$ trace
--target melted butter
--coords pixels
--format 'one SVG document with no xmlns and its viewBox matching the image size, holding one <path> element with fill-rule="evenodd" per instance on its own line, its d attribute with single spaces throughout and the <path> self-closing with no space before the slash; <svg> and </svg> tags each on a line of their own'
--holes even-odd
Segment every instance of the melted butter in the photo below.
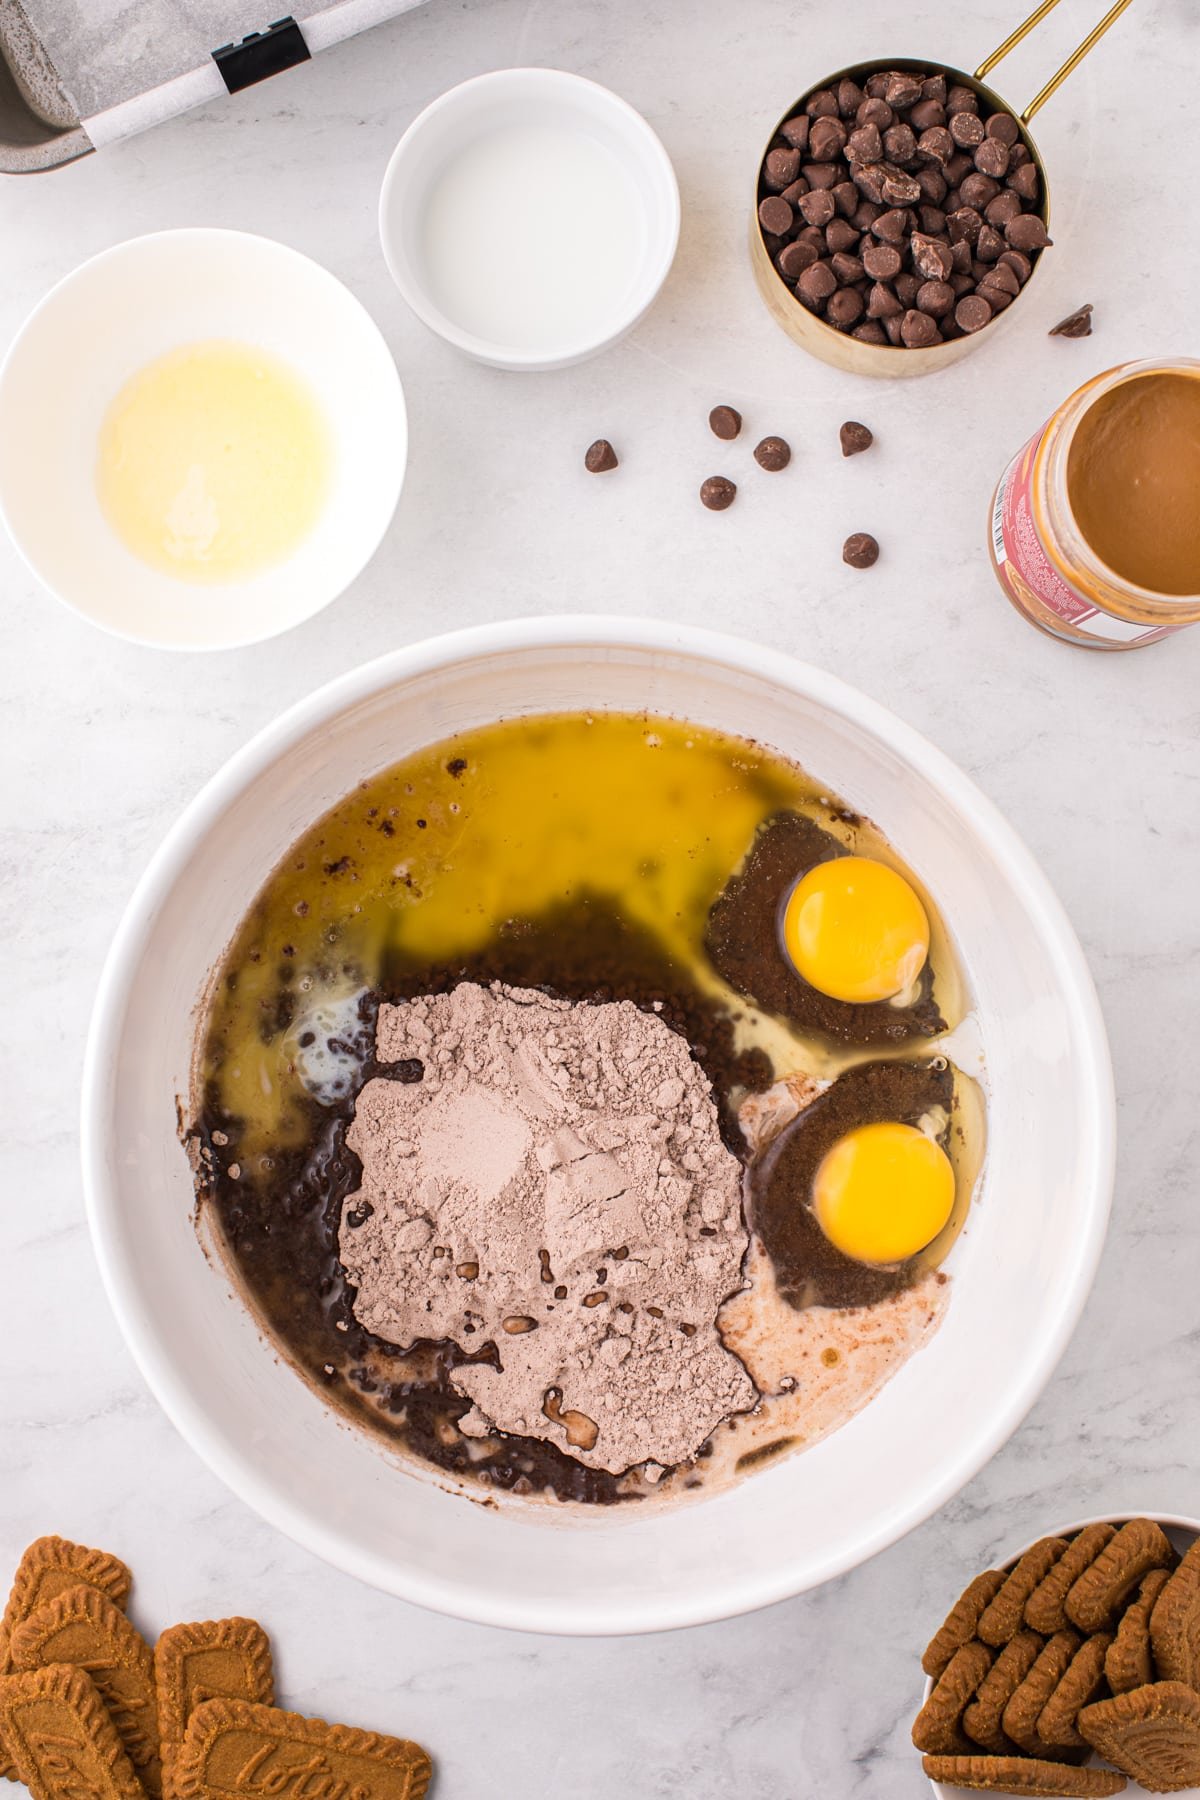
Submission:
<svg viewBox="0 0 1200 1800">
<path fill-rule="evenodd" d="M 215 980 L 202 1071 L 219 1105 L 243 1122 L 242 1146 L 249 1151 L 294 1145 L 312 1128 L 299 1101 L 305 1092 L 305 1044 L 313 1021 L 378 985 L 392 957 L 433 967 L 484 949 L 512 919 L 534 918 L 585 894 L 598 895 L 656 936 L 673 961 L 733 1015 L 740 1047 L 763 1047 L 780 1077 L 796 1072 L 827 1080 L 850 1063 L 879 1056 L 879 1050 L 833 1049 L 752 1008 L 719 981 L 702 948 L 708 912 L 763 821 L 782 807 L 803 811 L 862 854 L 878 856 L 914 879 L 882 837 L 791 763 L 755 744 L 680 721 L 643 715 L 602 713 L 534 716 L 482 727 L 418 752 L 364 782 L 298 840 L 263 889 L 231 945 Z M 950 1027 L 963 1015 L 963 987 L 937 910 L 925 894 L 938 999 Z M 270 1020 L 285 965 L 295 1012 L 287 1031 L 272 1030 Z M 336 1094 L 350 1067 L 318 1072 Z"/>
<path fill-rule="evenodd" d="M 286 363 L 259 349 L 227 340 L 184 345 L 148 365 L 128 382 L 111 405 L 101 427 L 96 472 L 97 491 L 106 519 L 128 549 L 150 567 L 187 582 L 216 584 L 246 578 L 286 559 L 309 533 L 322 510 L 329 483 L 331 459 L 327 424 L 307 384 Z"/>
</svg>

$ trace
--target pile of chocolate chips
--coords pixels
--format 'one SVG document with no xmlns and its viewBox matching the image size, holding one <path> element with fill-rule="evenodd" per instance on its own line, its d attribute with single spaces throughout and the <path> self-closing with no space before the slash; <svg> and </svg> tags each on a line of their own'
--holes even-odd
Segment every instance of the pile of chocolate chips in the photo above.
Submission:
<svg viewBox="0 0 1200 1800">
<path fill-rule="evenodd" d="M 867 343 L 919 349 L 981 329 L 1016 297 L 1049 239 L 1041 215 L 1039 174 L 1015 117 L 1006 111 L 985 112 L 975 89 L 950 83 L 945 74 L 884 70 L 871 74 L 862 87 L 849 78 L 813 92 L 773 139 L 760 172 L 758 215 L 764 243 L 781 278 L 802 304 L 834 328 Z"/>
</svg>

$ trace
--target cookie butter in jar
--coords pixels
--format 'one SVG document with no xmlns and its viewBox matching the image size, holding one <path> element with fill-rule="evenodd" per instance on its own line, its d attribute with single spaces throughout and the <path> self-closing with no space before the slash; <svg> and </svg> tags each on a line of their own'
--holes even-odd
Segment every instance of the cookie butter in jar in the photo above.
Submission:
<svg viewBox="0 0 1200 1800">
<path fill-rule="evenodd" d="M 1067 642 L 1098 649 L 1128 649 L 1152 642 L 1200 619 L 1200 360 L 1183 359 L 1131 362 L 1097 376 L 1074 393 L 1011 462 L 997 486 L 991 513 L 990 551 L 998 579 L 1017 609 L 1039 628 Z"/>
</svg>

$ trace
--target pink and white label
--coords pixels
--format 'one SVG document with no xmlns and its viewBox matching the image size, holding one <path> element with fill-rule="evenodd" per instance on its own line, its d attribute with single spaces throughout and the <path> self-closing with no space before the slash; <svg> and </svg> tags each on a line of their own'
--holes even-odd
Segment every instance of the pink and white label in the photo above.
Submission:
<svg viewBox="0 0 1200 1800">
<path fill-rule="evenodd" d="M 1153 642 L 1185 627 L 1179 625 L 1149 627 L 1118 618 L 1093 603 L 1068 583 L 1047 556 L 1033 519 L 1032 487 L 1036 453 L 1048 426 L 1037 433 L 1010 462 L 997 488 L 991 522 L 993 551 L 999 577 L 1019 609 L 1029 611 L 1024 587 L 1063 624 L 1062 637 L 1126 644 Z"/>
</svg>

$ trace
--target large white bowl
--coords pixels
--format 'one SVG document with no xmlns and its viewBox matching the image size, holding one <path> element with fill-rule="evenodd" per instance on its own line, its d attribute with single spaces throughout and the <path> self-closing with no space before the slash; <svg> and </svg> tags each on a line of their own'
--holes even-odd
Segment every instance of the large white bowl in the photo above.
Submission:
<svg viewBox="0 0 1200 1800">
<path fill-rule="evenodd" d="M 407 457 L 406 409 L 396 365 L 377 326 L 357 298 L 324 267 L 280 242 L 235 230 L 189 228 L 155 233 L 118 244 L 79 266 L 40 301 L 16 337 L 0 370 L 0 514 L 26 564 L 59 599 L 106 631 L 153 647 L 193 650 L 225 649 L 267 639 L 309 618 L 340 595 L 373 556 L 392 518 L 400 493 Z M 143 562 L 126 548 L 104 517 L 95 487 L 97 444 L 103 417 L 125 383 L 149 363 L 182 345 L 212 339 L 235 340 L 276 355 L 309 384 L 329 429 L 332 466 L 330 491 L 311 530 L 287 558 L 246 579 L 211 584 L 186 583 Z"/>
<path fill-rule="evenodd" d="M 582 1634 L 635 1632 L 702 1622 L 778 1601 L 851 1568 L 927 1518 L 983 1465 L 1021 1421 L 1062 1354 L 1089 1288 L 1105 1230 L 1113 1172 L 1114 1104 L 1106 1036 L 1083 955 L 1057 899 L 1015 834 L 961 772 L 886 710 L 826 673 L 739 640 L 650 621 L 574 618 L 491 625 L 408 647 L 331 683 L 266 729 L 214 778 L 169 834 L 129 903 L 101 983 L 84 1072 L 83 1149 L 89 1218 L 104 1281 L 127 1338 L 153 1390 L 187 1439 L 236 1492 L 284 1531 L 349 1572 L 409 1600 L 485 1623 Z M 451 732 L 515 713 L 598 707 L 658 710 L 757 738 L 797 759 L 878 822 L 936 897 L 955 937 L 977 999 L 990 1083 L 990 1144 L 982 1190 L 952 1257 L 954 1292 L 943 1328 L 858 1418 L 824 1442 L 698 1504 L 642 1517 L 623 1510 L 551 1529 L 545 1510 L 517 1502 L 484 1509 L 414 1473 L 332 1412 L 264 1341 L 246 1307 L 203 1256 L 193 1229 L 191 1176 L 176 1134 L 176 1095 L 186 1095 L 199 997 L 243 911 L 290 842 L 362 777 Z"/>
</svg>

